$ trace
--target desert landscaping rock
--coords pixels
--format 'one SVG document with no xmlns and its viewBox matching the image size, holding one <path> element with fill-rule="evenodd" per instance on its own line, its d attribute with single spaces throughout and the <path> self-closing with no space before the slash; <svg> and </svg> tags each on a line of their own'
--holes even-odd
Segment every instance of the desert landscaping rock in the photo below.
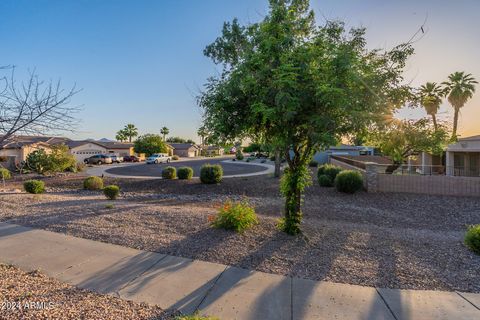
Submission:
<svg viewBox="0 0 480 320">
<path fill-rule="evenodd" d="M 0 264 L 0 293 L 1 301 L 15 302 L 18 307 L 19 302 L 22 306 L 31 305 L 38 306 L 34 308 L 10 309 L 0 309 L 0 319 L 11 320 L 22 319 L 26 320 L 33 319 L 109 319 L 113 320 L 122 319 L 138 320 L 142 319 L 173 320 L 178 313 L 171 311 L 165 312 L 161 308 L 124 300 L 110 296 L 97 294 L 86 290 L 82 290 L 48 277 L 37 271 L 26 272 L 11 266 Z"/>
<path fill-rule="evenodd" d="M 353 195 L 340 194 L 331 188 L 321 188 L 315 182 L 306 191 L 304 210 L 303 235 L 292 237 L 276 229 L 277 220 L 281 217 L 284 203 L 278 191 L 278 180 L 267 176 L 228 179 L 217 185 L 203 185 L 196 181 L 164 181 L 105 179 L 107 183 L 120 185 L 124 197 L 116 201 L 106 201 L 101 193 L 80 191 L 81 179 L 64 181 L 52 179 L 47 181 L 48 186 L 56 188 L 57 192 L 38 196 L 24 194 L 12 195 L 0 195 L 0 220 L 54 231 L 154 252 L 230 265 L 242 268 L 314 280 L 323 280 L 369 286 L 410 289 L 456 290 L 466 292 L 480 292 L 480 257 L 464 247 L 463 238 L 466 226 L 480 222 L 480 201 L 476 198 L 448 197 L 407 194 L 359 192 Z M 252 229 L 240 234 L 210 227 L 210 222 L 220 205 L 228 198 L 236 200 L 246 198 L 255 206 L 260 223 Z"/>
</svg>

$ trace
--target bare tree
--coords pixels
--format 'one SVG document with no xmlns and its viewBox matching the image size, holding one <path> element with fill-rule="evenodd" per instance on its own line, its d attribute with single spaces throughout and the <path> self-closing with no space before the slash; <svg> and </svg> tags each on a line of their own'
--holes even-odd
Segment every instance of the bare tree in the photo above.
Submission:
<svg viewBox="0 0 480 320">
<path fill-rule="evenodd" d="M 55 82 L 49 81 L 47 82 L 39 80 L 38 76 L 35 71 L 29 73 L 28 81 L 17 83 L 15 80 L 15 67 L 5 66 L 0 68 L 4 70 L 11 69 L 10 76 L 5 76 L 0 78 L 0 143 L 15 134 L 24 134 L 39 135 L 58 132 L 74 132 L 79 121 L 73 116 L 81 109 L 77 106 L 70 106 L 71 98 L 80 91 L 74 86 L 69 90 L 62 89 L 60 81 Z"/>
</svg>

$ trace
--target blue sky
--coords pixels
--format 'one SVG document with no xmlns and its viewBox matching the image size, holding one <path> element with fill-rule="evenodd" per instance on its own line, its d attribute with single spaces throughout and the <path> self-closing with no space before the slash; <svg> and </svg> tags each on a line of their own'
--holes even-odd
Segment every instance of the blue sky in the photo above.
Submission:
<svg viewBox="0 0 480 320">
<path fill-rule="evenodd" d="M 142 133 L 158 133 L 161 126 L 167 126 L 172 134 L 195 139 L 201 118 L 195 99 L 207 77 L 217 73 L 216 66 L 202 54 L 203 48 L 218 36 L 223 22 L 238 17 L 243 24 L 260 20 L 267 11 L 267 0 L 136 0 L 0 0 L 0 42 L 0 65 L 17 65 L 19 78 L 34 67 L 44 80 L 61 78 L 65 87 L 75 84 L 84 90 L 75 97 L 73 103 L 83 105 L 83 110 L 78 116 L 82 121 L 78 134 L 70 137 L 81 138 L 113 138 L 116 131 L 128 123 L 134 123 Z M 415 46 L 417 53 L 409 62 L 405 77 L 415 85 L 428 81 L 442 82 L 450 72 L 465 70 L 480 79 L 480 45 L 478 34 L 480 27 L 480 1 L 472 0 L 447 1 L 437 0 L 397 1 L 353 0 L 327 1 L 311 0 L 318 22 L 322 24 L 325 16 L 329 19 L 341 18 L 351 26 L 367 26 L 369 47 L 389 48 L 410 38 L 428 15 L 426 34 Z M 460 125 L 463 135 L 480 134 L 480 99 L 478 95 L 464 107 Z M 402 110 L 399 117 L 420 117 L 424 115 L 421 110 Z M 446 103 L 442 108 L 441 118 L 451 116 L 450 107 Z"/>
</svg>

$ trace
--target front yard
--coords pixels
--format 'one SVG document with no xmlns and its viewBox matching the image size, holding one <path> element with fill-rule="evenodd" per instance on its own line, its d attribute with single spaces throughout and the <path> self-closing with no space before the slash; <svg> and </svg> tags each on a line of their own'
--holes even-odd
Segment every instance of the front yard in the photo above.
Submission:
<svg viewBox="0 0 480 320">
<path fill-rule="evenodd" d="M 49 193 L 42 195 L 12 194 L 0 196 L 0 221 L 16 223 L 131 247 L 296 277 L 372 286 L 396 288 L 452 290 L 480 292 L 480 258 L 463 245 L 463 236 L 467 225 L 480 222 L 480 201 L 476 198 L 463 198 L 387 193 L 370 194 L 363 192 L 352 195 L 341 194 L 330 188 L 320 188 L 316 182 L 307 191 L 304 208 L 303 236 L 291 237 L 275 229 L 277 220 L 281 217 L 283 201 L 278 192 L 278 180 L 267 176 L 245 178 L 225 179 L 220 185 L 202 185 L 198 181 L 138 180 L 115 180 L 124 192 L 120 200 L 107 202 L 101 193 L 80 190 L 81 180 L 49 180 L 46 185 L 52 187 Z M 211 228 L 210 222 L 218 207 L 228 198 L 235 199 L 247 198 L 256 208 L 260 224 L 242 234 Z"/>
</svg>

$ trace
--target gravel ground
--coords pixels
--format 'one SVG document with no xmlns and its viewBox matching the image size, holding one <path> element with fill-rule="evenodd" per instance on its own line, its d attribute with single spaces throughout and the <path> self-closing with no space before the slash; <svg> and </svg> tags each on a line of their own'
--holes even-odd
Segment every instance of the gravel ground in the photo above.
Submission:
<svg viewBox="0 0 480 320">
<path fill-rule="evenodd" d="M 25 272 L 11 266 L 0 264 L 0 314 L 0 319 L 98 319 L 170 319 L 174 319 L 175 313 L 165 312 L 158 307 L 135 303 L 106 295 L 102 295 L 79 289 L 50 278 L 37 271 Z"/>
<path fill-rule="evenodd" d="M 123 198 L 115 202 L 107 201 L 98 193 L 77 190 L 81 181 L 71 180 L 64 182 L 53 180 L 46 182 L 54 193 L 36 196 L 22 194 L 0 196 L 0 220 L 26 225 L 141 249 L 232 265 L 261 271 L 310 279 L 392 288 L 452 290 L 480 292 L 480 257 L 469 251 L 462 243 L 466 225 L 480 223 L 480 202 L 479 198 L 446 197 L 410 194 L 379 193 L 373 194 L 362 192 L 352 195 L 341 194 L 330 188 L 320 188 L 315 184 L 307 190 L 304 208 L 303 236 L 292 237 L 278 231 L 275 225 L 282 212 L 283 201 L 278 192 L 278 181 L 269 176 L 228 179 L 218 185 L 203 185 L 196 181 L 145 181 L 109 179 L 122 187 Z M 228 198 L 248 198 L 255 207 L 261 224 L 242 234 L 210 228 L 209 220 L 217 211 L 218 206 Z M 106 203 L 114 203 L 114 209 L 107 209 Z"/>
</svg>

